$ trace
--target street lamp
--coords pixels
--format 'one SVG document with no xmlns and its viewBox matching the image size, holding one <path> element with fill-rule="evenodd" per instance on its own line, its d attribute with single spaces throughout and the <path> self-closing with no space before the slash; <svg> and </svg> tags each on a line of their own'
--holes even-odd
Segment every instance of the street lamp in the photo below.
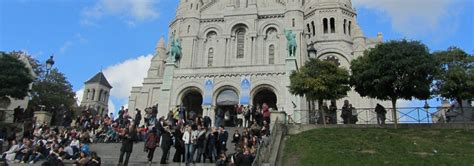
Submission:
<svg viewBox="0 0 474 166">
<path fill-rule="evenodd" d="M 318 58 L 316 57 L 317 55 L 317 51 L 314 47 L 314 45 L 311 45 L 310 48 L 308 48 L 307 52 L 308 50 L 308 57 L 313 58 Z"/>
<path fill-rule="evenodd" d="M 51 69 L 55 62 L 54 63 L 53 56 L 49 56 L 51 57 L 46 61 L 46 70 L 47 68 L 46 78 L 48 76 Z"/>
</svg>

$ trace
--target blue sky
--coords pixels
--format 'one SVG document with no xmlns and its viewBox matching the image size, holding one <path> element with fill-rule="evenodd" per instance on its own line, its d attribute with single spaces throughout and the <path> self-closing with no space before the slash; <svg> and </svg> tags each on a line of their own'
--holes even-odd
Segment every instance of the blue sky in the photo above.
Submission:
<svg viewBox="0 0 474 166">
<path fill-rule="evenodd" d="M 65 73 L 78 95 L 82 95 L 83 82 L 87 80 L 102 69 L 114 88 L 111 93 L 110 109 L 114 110 L 127 103 L 131 86 L 139 85 L 146 74 L 151 56 L 155 51 L 155 46 L 160 37 L 166 35 L 168 24 L 174 16 L 178 0 L 27 0 L 1 0 L 0 5 L 0 51 L 24 50 L 43 63 L 50 55 L 54 54 L 57 68 Z M 442 50 L 450 46 L 456 46 L 460 47 L 470 54 L 474 53 L 474 18 L 473 13 L 474 1 L 470 0 L 352 0 L 358 14 L 358 21 L 366 36 L 372 37 L 376 36 L 377 32 L 383 32 L 385 40 L 405 38 L 409 39 L 420 40 L 428 46 L 431 51 Z"/>
</svg>

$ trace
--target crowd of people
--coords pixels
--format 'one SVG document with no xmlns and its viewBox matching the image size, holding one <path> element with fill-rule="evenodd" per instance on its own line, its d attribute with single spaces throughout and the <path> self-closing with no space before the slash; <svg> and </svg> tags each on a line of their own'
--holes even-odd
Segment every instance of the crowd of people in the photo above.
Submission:
<svg viewBox="0 0 474 166">
<path fill-rule="evenodd" d="M 139 141 L 144 141 L 143 150 L 147 153 L 148 161 L 152 162 L 156 148 L 161 148 L 162 155 L 159 161 L 162 164 L 173 162 L 193 163 L 206 162 L 216 163 L 216 165 L 251 165 L 258 147 L 268 135 L 270 118 L 268 105 L 264 104 L 260 106 L 235 106 L 233 112 L 237 112 L 236 123 L 241 129 L 235 131 L 231 137 L 221 121 L 212 123 L 210 117 L 202 116 L 191 110 L 187 110 L 181 106 L 174 108 L 168 112 L 167 116 L 157 117 L 158 111 L 157 106 L 145 108 L 143 118 L 140 110 L 135 110 L 135 117 L 131 117 L 128 110 L 122 107 L 115 118 L 112 114 L 102 116 L 92 109 L 86 109 L 73 121 L 72 114 L 64 114 L 62 126 L 52 127 L 46 124 L 35 124 L 31 130 L 25 130 L 22 138 L 16 138 L 15 133 L 7 137 L 6 130 L 2 129 L 0 135 L 0 143 L 8 142 L 8 147 L 2 154 L 1 159 L 8 163 L 35 163 L 40 162 L 44 165 L 63 165 L 63 161 L 68 160 L 75 165 L 88 166 L 101 165 L 101 160 L 98 154 L 89 150 L 89 146 L 94 143 L 121 143 L 119 161 L 120 165 L 128 165 L 129 160 L 134 144 Z M 221 110 L 217 109 L 216 120 L 226 114 Z M 170 154 L 171 147 L 175 149 L 175 154 Z M 228 148 L 233 148 L 231 155 Z M 233 145 L 227 145 L 229 141 Z"/>
</svg>

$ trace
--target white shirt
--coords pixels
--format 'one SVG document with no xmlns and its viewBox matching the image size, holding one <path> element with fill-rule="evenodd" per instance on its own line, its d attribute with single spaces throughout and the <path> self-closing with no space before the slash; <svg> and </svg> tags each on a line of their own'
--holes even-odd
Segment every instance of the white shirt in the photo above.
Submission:
<svg viewBox="0 0 474 166">
<path fill-rule="evenodd" d="M 185 144 L 190 144 L 191 142 L 191 137 L 190 132 L 186 131 L 185 131 L 183 135 L 182 140 L 183 140 Z"/>
</svg>

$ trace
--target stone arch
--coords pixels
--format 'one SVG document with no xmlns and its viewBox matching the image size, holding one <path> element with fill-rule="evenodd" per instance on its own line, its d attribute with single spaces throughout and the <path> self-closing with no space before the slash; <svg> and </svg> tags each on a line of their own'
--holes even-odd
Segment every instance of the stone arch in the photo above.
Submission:
<svg viewBox="0 0 474 166">
<path fill-rule="evenodd" d="M 269 84 L 261 84 L 259 85 L 258 85 L 253 88 L 252 89 L 250 93 L 251 101 L 251 105 L 261 104 L 259 103 L 255 103 L 257 98 L 257 95 L 259 95 L 259 93 L 268 91 L 269 92 L 273 93 L 275 99 L 269 99 L 275 101 L 270 101 L 275 103 L 266 103 L 269 104 L 271 108 L 278 109 L 279 103 L 277 102 L 281 101 L 280 102 L 282 101 L 278 99 L 279 97 L 279 95 L 277 93 L 277 89 L 273 86 Z M 269 97 L 272 98 L 273 98 L 273 97 Z"/>
<path fill-rule="evenodd" d="M 285 92 L 279 90 L 284 88 L 276 81 L 272 79 L 262 79 L 260 80 L 254 80 L 252 83 L 252 87 L 250 93 L 250 101 L 253 101 L 253 97 L 257 92 L 258 94 L 259 89 L 264 88 L 269 88 L 275 93 L 277 100 L 277 107 L 279 108 L 283 107 L 285 103 L 283 103 L 285 100 L 282 92 Z"/>
<path fill-rule="evenodd" d="M 170 108 L 173 106 L 179 105 L 183 96 L 183 92 L 190 89 L 187 88 L 193 88 L 198 89 L 198 91 L 202 94 L 204 94 L 203 91 L 204 93 L 203 88 L 204 90 L 202 83 L 200 83 L 196 81 L 189 81 L 191 82 L 187 82 L 181 85 L 176 88 L 176 92 L 180 92 L 178 93 L 171 93 L 171 97 L 170 100 L 171 100 L 170 104 L 173 104 L 169 106 L 171 107 Z"/>
<path fill-rule="evenodd" d="M 318 54 L 317 59 L 324 60 L 328 57 L 330 56 L 334 56 L 340 60 L 340 67 L 344 67 L 348 69 L 350 68 L 350 60 L 345 55 L 341 53 L 343 51 L 341 50 L 333 49 L 329 49 L 327 50 L 323 50 L 319 53 Z"/>
<path fill-rule="evenodd" d="M 203 107 L 202 109 L 203 99 L 204 95 L 202 90 L 197 87 L 193 86 L 189 86 L 191 87 L 186 87 L 186 88 L 179 92 L 177 103 L 176 105 L 182 105 L 185 107 L 186 111 L 193 111 L 199 115 L 202 115 L 203 113 Z"/>
<path fill-rule="evenodd" d="M 218 36 L 222 34 L 223 33 L 222 28 L 222 27 L 216 24 L 209 24 L 211 25 L 207 25 L 203 27 L 201 33 L 198 35 L 202 37 L 202 38 L 206 38 L 207 34 L 211 31 L 215 31 L 216 32 Z"/>
<path fill-rule="evenodd" d="M 247 32 L 250 32 L 250 26 L 248 25 L 252 25 L 250 23 L 244 20 L 238 20 L 234 21 L 230 24 L 229 25 L 231 26 L 227 27 L 226 32 L 229 32 L 231 35 L 236 30 L 238 26 L 242 26 L 246 27 Z"/>
<path fill-rule="evenodd" d="M 269 28 L 273 28 L 272 27 L 276 29 L 278 33 L 279 32 L 283 32 L 282 31 L 280 27 L 283 27 L 281 22 L 279 21 L 272 20 L 270 21 L 266 21 L 261 24 L 262 25 L 260 29 L 259 30 L 258 34 L 265 34 Z"/>
<path fill-rule="evenodd" d="M 239 87 L 239 84 L 234 82 L 228 81 L 219 81 L 221 82 L 216 82 L 214 87 L 213 94 L 213 98 L 212 105 L 216 105 L 216 101 L 218 96 L 221 91 L 229 89 L 235 91 L 240 98 L 240 90 L 236 87 Z"/>
</svg>

